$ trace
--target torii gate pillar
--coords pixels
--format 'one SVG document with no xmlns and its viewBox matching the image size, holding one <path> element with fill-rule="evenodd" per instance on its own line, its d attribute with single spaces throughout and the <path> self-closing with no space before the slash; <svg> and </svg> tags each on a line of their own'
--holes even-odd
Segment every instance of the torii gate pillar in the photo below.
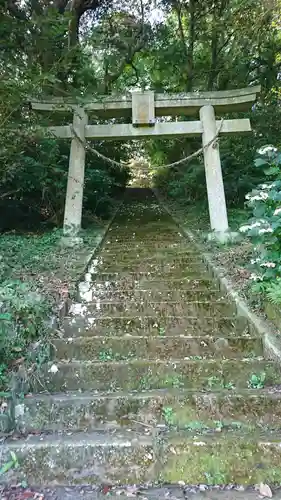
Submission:
<svg viewBox="0 0 281 500">
<path fill-rule="evenodd" d="M 200 110 L 200 118 L 203 130 L 202 137 L 202 141 L 204 149 L 204 159 L 206 182 L 208 199 L 210 223 L 211 227 L 215 234 L 210 234 L 220 240 L 225 240 L 229 239 L 229 230 L 226 204 L 220 156 L 218 140 L 206 147 L 206 145 L 217 135 L 215 113 L 212 105 L 205 105 Z"/>
<path fill-rule="evenodd" d="M 81 228 L 84 184 L 85 166 L 85 156 L 86 152 L 85 145 L 85 127 L 88 123 L 88 116 L 82 107 L 74 109 L 73 122 L 73 128 L 76 134 L 72 137 L 69 160 L 69 167 L 67 184 L 63 230 L 63 243 L 73 246 L 84 242 L 79 235 Z"/>
</svg>

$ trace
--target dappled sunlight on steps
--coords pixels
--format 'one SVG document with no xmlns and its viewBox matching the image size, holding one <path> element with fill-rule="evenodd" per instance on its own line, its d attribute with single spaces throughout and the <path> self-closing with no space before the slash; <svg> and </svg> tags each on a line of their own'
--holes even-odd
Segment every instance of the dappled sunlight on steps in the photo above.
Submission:
<svg viewBox="0 0 281 500">
<path fill-rule="evenodd" d="M 124 203 L 108 231 L 98 255 L 94 257 L 79 289 L 80 300 L 72 304 L 62 330 L 53 341 L 53 361 L 42 367 L 41 373 L 30 381 L 31 396 L 26 398 L 17 417 L 19 431 L 26 434 L 39 432 L 39 436 L 31 436 L 6 443 L 2 449 L 2 460 L 8 459 L 11 450 L 21 459 L 21 468 L 8 471 L 7 478 L 18 481 L 25 476 L 32 484 L 130 484 L 147 482 L 224 483 L 253 484 L 261 482 L 281 482 L 281 447 L 280 426 L 281 410 L 280 371 L 274 362 L 264 359 L 263 340 L 245 318 L 237 316 L 236 307 L 221 291 L 197 251 L 149 191 L 128 190 Z"/>
</svg>

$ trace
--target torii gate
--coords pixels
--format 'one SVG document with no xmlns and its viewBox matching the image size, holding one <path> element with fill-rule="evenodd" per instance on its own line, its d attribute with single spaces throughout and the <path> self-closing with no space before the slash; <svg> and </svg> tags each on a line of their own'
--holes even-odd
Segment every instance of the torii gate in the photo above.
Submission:
<svg viewBox="0 0 281 500">
<path fill-rule="evenodd" d="M 237 90 L 210 92 L 199 92 L 175 94 L 156 94 L 152 91 L 134 92 L 130 95 L 105 97 L 78 105 L 72 102 L 59 98 L 46 101 L 31 101 L 33 110 L 73 112 L 73 124 L 64 126 L 48 127 L 47 130 L 58 138 L 71 140 L 70 156 L 63 229 L 64 236 L 70 237 L 73 243 L 80 242 L 79 233 L 81 228 L 85 162 L 85 140 L 90 139 L 94 140 L 115 139 L 125 140 L 148 137 L 169 137 L 202 135 L 202 139 L 211 230 L 220 241 L 225 241 L 230 237 L 218 142 L 210 143 L 216 135 L 218 130 L 222 133 L 251 133 L 250 119 L 239 119 L 216 121 L 215 114 L 226 113 L 249 110 L 252 106 L 261 90 L 260 85 Z M 113 124 L 93 125 L 89 124 L 89 116 L 92 112 L 97 119 L 106 119 L 132 116 L 132 124 Z M 200 120 L 157 122 L 154 117 L 172 116 L 194 116 L 199 114 Z"/>
</svg>

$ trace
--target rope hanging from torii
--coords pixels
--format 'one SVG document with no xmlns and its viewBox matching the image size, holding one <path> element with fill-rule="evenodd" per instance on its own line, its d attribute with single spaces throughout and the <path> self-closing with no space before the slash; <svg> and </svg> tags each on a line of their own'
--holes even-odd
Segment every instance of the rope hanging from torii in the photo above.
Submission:
<svg viewBox="0 0 281 500">
<path fill-rule="evenodd" d="M 171 168 L 176 167 L 186 162 L 187 162 L 203 153 L 212 143 L 214 148 L 215 144 L 221 131 L 224 119 L 222 119 L 215 135 L 205 146 L 203 146 L 193 153 L 184 158 L 166 165 L 161 165 L 161 168 Z M 123 168 L 127 163 L 121 163 L 109 158 L 101 153 L 91 146 L 90 146 L 88 142 L 81 139 L 75 130 L 72 124 L 71 129 L 74 136 L 84 147 L 87 150 L 93 153 L 98 157 L 103 160 L 111 164 L 111 165 Z"/>
</svg>

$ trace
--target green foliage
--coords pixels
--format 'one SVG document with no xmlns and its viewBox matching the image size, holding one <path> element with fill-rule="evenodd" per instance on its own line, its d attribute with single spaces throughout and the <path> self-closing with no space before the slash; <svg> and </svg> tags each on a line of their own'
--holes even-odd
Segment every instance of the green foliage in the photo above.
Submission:
<svg viewBox="0 0 281 500">
<path fill-rule="evenodd" d="M 249 388 L 254 389 L 263 389 L 265 385 L 266 375 L 266 374 L 267 373 L 263 372 L 259 374 L 252 374 L 248 382 L 248 384 Z"/>
<path fill-rule="evenodd" d="M 175 415 L 174 411 L 172 407 L 163 407 L 162 411 L 162 415 L 166 424 L 166 425 L 171 426 L 174 424 L 175 416 Z"/>
<path fill-rule="evenodd" d="M 50 311 L 50 303 L 39 294 L 30 283 L 23 283 L 20 281 L 9 281 L 1 282 L 0 291 L 0 384 L 5 387 L 6 383 L 8 382 L 7 373 L 13 361 L 19 358 L 25 357 L 30 343 L 35 341 L 46 333 L 47 329 L 46 323 L 46 319 Z"/>
<path fill-rule="evenodd" d="M 281 173 L 280 169 L 281 163 L 281 155 L 275 147 L 267 146 L 258 151 L 258 154 L 255 160 L 255 167 L 262 170 L 264 174 L 269 180 L 259 185 L 250 193 L 246 195 L 246 204 L 251 211 L 251 217 L 248 223 L 240 227 L 240 232 L 244 234 L 253 241 L 255 248 L 256 258 L 251 260 L 251 265 L 255 271 L 251 278 L 257 282 L 268 282 L 281 276 Z M 254 290 L 258 291 L 257 285 Z"/>
</svg>

